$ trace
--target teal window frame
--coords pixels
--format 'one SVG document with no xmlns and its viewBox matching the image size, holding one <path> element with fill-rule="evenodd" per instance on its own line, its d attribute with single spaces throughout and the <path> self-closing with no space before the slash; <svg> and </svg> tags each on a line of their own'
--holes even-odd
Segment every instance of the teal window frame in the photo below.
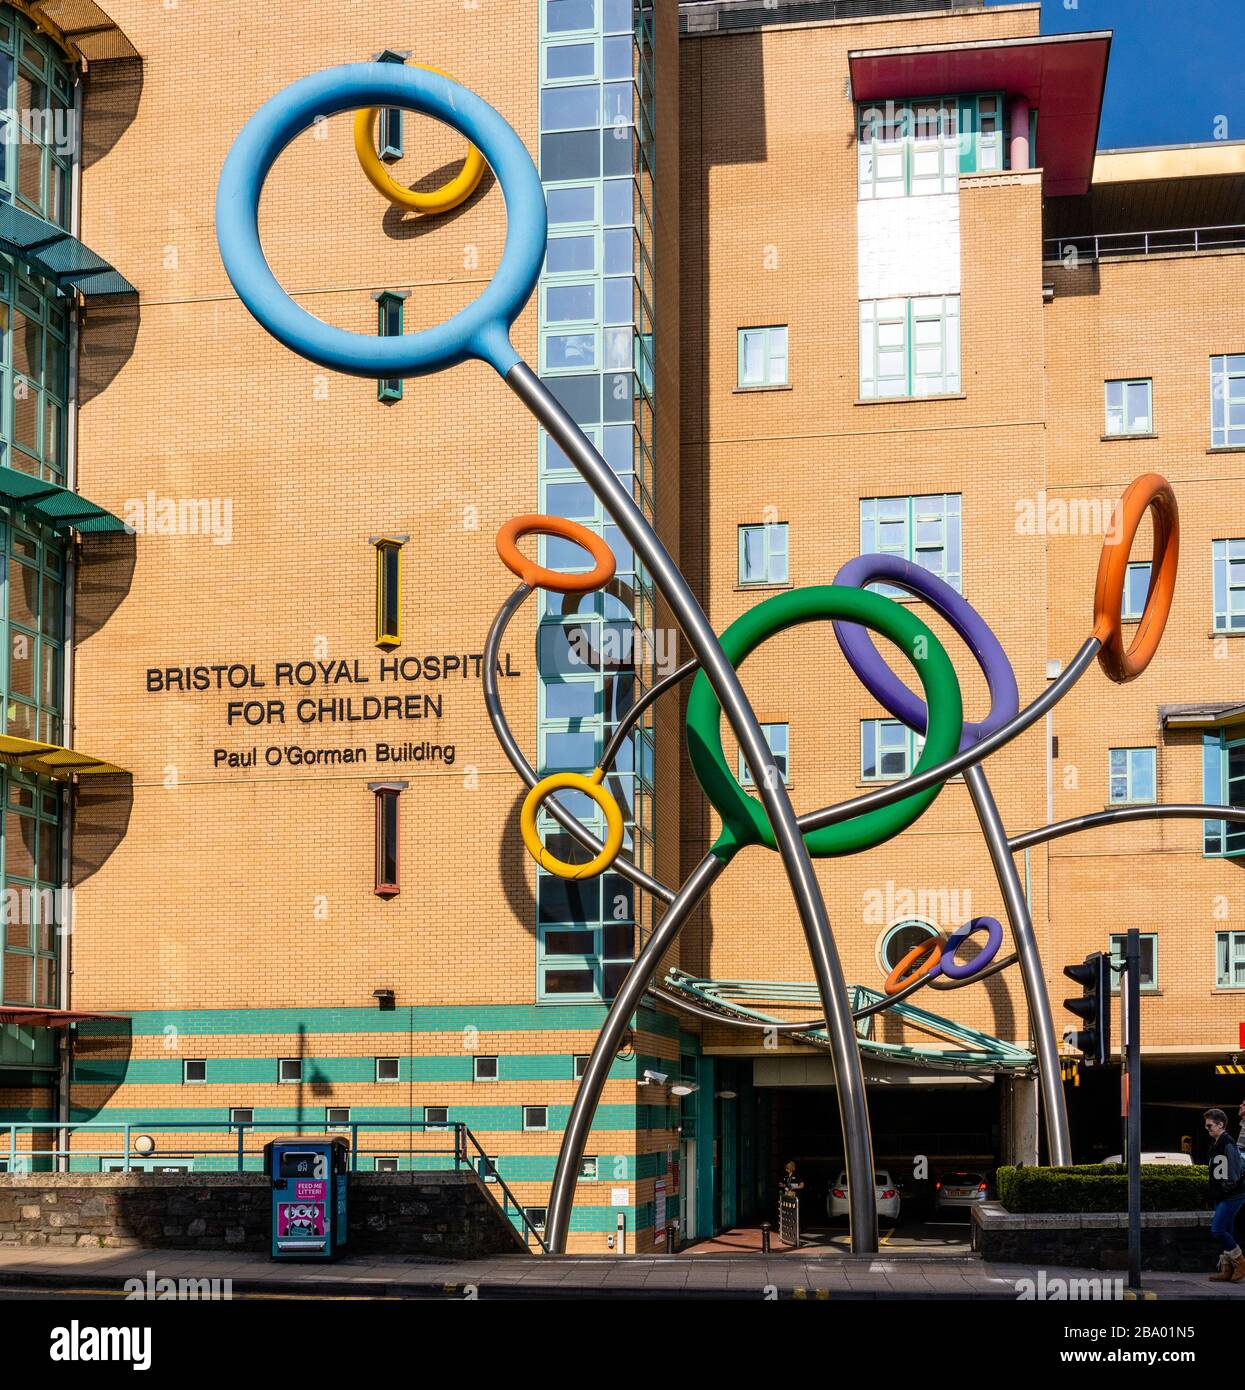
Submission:
<svg viewBox="0 0 1245 1390">
<path fill-rule="evenodd" d="M 1220 989 L 1245 989 L 1245 931 L 1216 931 L 1216 987 Z"/>
<path fill-rule="evenodd" d="M 384 163 L 394 163 L 404 156 L 404 111 L 400 108 L 381 108 L 378 119 L 378 156 Z M 405 65 L 406 59 L 403 55 L 391 50 L 383 50 L 377 61 Z"/>
<path fill-rule="evenodd" d="M 1210 360 L 1211 448 L 1234 448 L 1245 447 L 1245 352 L 1212 356 Z"/>
<path fill-rule="evenodd" d="M 738 582 L 740 586 L 759 586 L 784 585 L 789 584 L 789 523 L 742 524 L 738 526 Z M 758 542 L 761 547 L 760 574 L 750 575 L 747 559 L 749 546 Z"/>
<path fill-rule="evenodd" d="M 1216 633 L 1245 632 L 1245 538 L 1221 538 L 1212 541 L 1212 589 L 1213 603 L 1212 630 Z"/>
<path fill-rule="evenodd" d="M 190 1085 L 207 1084 L 208 1080 L 206 1059 L 197 1058 L 193 1059 L 183 1059 L 182 1068 L 182 1085 Z M 189 1073 L 190 1067 L 202 1067 L 202 1075 L 192 1077 Z"/>
<path fill-rule="evenodd" d="M 781 774 L 785 786 L 791 784 L 790 743 L 790 727 L 788 723 L 762 723 L 760 727 Z M 742 787 L 751 788 L 756 785 L 742 751 L 737 750 L 738 781 Z"/>
<path fill-rule="evenodd" d="M 501 1081 L 500 1064 L 500 1057 L 496 1055 L 488 1055 L 482 1054 L 473 1056 L 472 1062 L 473 1066 L 473 1082 L 484 1084 L 492 1084 Z M 493 1075 L 487 1075 L 488 1063 L 492 1064 Z M 481 1074 L 481 1063 L 485 1064 L 484 1070 L 486 1074 Z"/>
<path fill-rule="evenodd" d="M 378 337 L 402 336 L 404 329 L 404 297 L 393 292 L 385 291 L 377 295 Z M 377 385 L 377 395 L 379 401 L 397 401 L 403 398 L 403 378 L 379 378 Z"/>
<path fill-rule="evenodd" d="M 891 555 L 927 569 L 957 591 L 962 593 L 963 571 L 963 494 L 943 493 L 902 496 L 860 498 L 860 554 Z M 905 596 L 905 591 L 896 586 L 879 583 L 868 587 L 889 597 Z"/>
<path fill-rule="evenodd" d="M 0 95 L 3 99 L 0 135 L 0 197 L 6 196 L 17 205 L 68 231 L 71 215 L 71 187 L 72 155 L 56 137 L 58 117 L 62 135 L 71 130 L 74 117 L 74 72 L 55 43 L 21 14 L 10 12 L 12 27 L 6 24 L 0 34 Z M 38 123 L 23 119 L 23 113 L 41 112 Z M 51 131 L 44 113 L 51 113 Z"/>
<path fill-rule="evenodd" d="M 933 924 L 918 918 L 909 918 L 894 923 L 886 929 L 878 945 L 878 959 L 888 973 L 896 967 L 902 957 L 896 953 L 895 959 L 891 958 L 890 946 L 895 937 L 905 931 L 916 930 L 926 937 L 937 937 L 940 933 Z"/>
<path fill-rule="evenodd" d="M 1159 938 L 1157 933 L 1139 932 L 1141 948 L 1141 975 L 1140 988 L 1142 992 L 1160 993 L 1159 972 Z M 1122 932 L 1110 935 L 1111 974 L 1110 984 L 1111 994 L 1119 994 L 1122 976 L 1119 972 L 1123 966 L 1126 937 Z M 1146 969 L 1147 951 L 1149 955 L 1149 970 Z"/>
<path fill-rule="evenodd" d="M 741 327 L 737 330 L 737 388 L 741 390 L 754 390 L 773 389 L 790 386 L 789 353 L 789 326 L 784 324 Z M 749 340 L 754 337 L 760 337 L 761 376 L 751 379 L 746 378 L 746 364 Z"/>
<path fill-rule="evenodd" d="M 396 1056 L 375 1056 L 374 1061 L 374 1080 L 376 1084 L 399 1084 L 401 1080 L 401 1059 Z M 392 1063 L 393 1076 L 386 1076 L 381 1074 L 383 1064 Z"/>
<path fill-rule="evenodd" d="M 1131 562 L 1127 565 L 1125 583 L 1121 601 L 1121 620 L 1127 622 L 1139 621 L 1143 614 L 1148 593 L 1151 569 L 1151 563 L 1147 561 Z"/>
<path fill-rule="evenodd" d="M 919 758 L 925 739 L 898 720 L 874 718 L 860 720 L 860 780 L 867 783 L 896 781 L 909 776 Z M 882 771 L 883 758 L 901 753 L 904 760 L 902 768 L 892 773 Z"/>
<path fill-rule="evenodd" d="M 1153 804 L 1157 801 L 1157 748 L 1150 746 L 1114 747 L 1108 749 L 1108 805 L 1130 805 Z M 1150 794 L 1144 794 L 1145 783 L 1148 776 Z"/>
<path fill-rule="evenodd" d="M 556 10 L 560 5 L 567 4 L 569 9 L 570 0 L 539 0 L 540 32 L 541 38 L 562 41 L 578 36 L 585 37 L 595 37 L 599 33 L 601 25 L 601 7 L 605 0 L 582 0 L 582 4 L 589 9 L 591 18 L 586 27 L 562 29 L 552 28 L 549 25 L 551 10 Z"/>
<path fill-rule="evenodd" d="M 1245 807 L 1245 734 L 1229 739 L 1228 730 L 1221 730 L 1203 734 L 1203 800 L 1204 804 Z M 1203 824 L 1204 835 L 1203 850 L 1204 857 L 1239 857 L 1245 855 L 1245 825 L 1233 824 L 1223 820 L 1205 820 Z"/>
<path fill-rule="evenodd" d="M 1127 378 L 1123 379 L 1108 379 L 1104 381 L 1104 434 L 1111 438 L 1144 437 L 1155 433 L 1154 420 L 1153 378 Z M 1144 388 L 1145 416 L 1136 415 L 1133 404 L 1135 388 Z M 1134 427 L 1134 421 L 1144 424 L 1145 428 Z"/>
<path fill-rule="evenodd" d="M 902 297 L 859 301 L 859 391 L 861 400 L 919 399 L 962 394 L 962 371 L 960 315 L 961 295 L 945 295 Z M 929 358 L 937 354 L 937 368 L 932 370 Z M 929 325 L 937 326 L 936 334 L 929 333 Z"/>
<path fill-rule="evenodd" d="M 1007 167 L 1006 118 L 1002 92 L 984 92 L 979 94 L 928 96 L 856 103 L 857 197 L 863 201 L 957 193 L 960 174 L 1002 171 Z M 933 171 L 921 167 L 931 154 L 938 156 Z M 936 133 L 931 134 L 930 112 L 937 112 Z M 890 172 L 882 178 L 883 160 Z M 879 139 L 879 132 L 887 132 L 889 138 Z"/>
<path fill-rule="evenodd" d="M 70 304 L 50 283 L 30 276 L 9 258 L 0 255 L 0 436 L 7 447 L 0 460 L 22 472 L 63 486 L 65 479 L 69 362 L 68 349 Z"/>
<path fill-rule="evenodd" d="M 544 1132 L 549 1130 L 549 1108 L 548 1104 L 530 1105 L 524 1104 L 521 1109 L 522 1128 L 524 1132 Z M 529 1113 L 534 1111 L 543 1112 L 544 1122 L 539 1124 L 529 1123 Z"/>
</svg>

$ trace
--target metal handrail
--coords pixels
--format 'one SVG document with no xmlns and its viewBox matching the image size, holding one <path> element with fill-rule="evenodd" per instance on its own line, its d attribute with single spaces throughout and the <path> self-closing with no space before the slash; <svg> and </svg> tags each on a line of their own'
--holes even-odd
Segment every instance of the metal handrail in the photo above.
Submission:
<svg viewBox="0 0 1245 1390">
<path fill-rule="evenodd" d="M 0 1133 L 7 1129 L 9 1171 L 15 1171 L 24 1156 L 55 1160 L 63 1157 L 120 1158 L 124 1163 L 123 1172 L 132 1172 L 134 1134 L 158 1129 L 179 1133 L 212 1132 L 237 1133 L 237 1143 L 226 1148 L 193 1150 L 189 1157 L 235 1155 L 239 1174 L 244 1171 L 247 1131 L 299 1132 L 309 1129 L 328 1134 L 350 1130 L 350 1171 L 358 1171 L 357 1162 L 361 1151 L 358 1140 L 360 1130 L 408 1130 L 453 1132 L 453 1148 L 407 1148 L 408 1155 L 442 1155 L 453 1160 L 455 1172 L 465 1163 L 473 1169 L 486 1187 L 496 1183 L 504 1197 L 494 1199 L 508 1220 L 512 1205 L 519 1218 L 525 1244 L 534 1240 L 544 1254 L 549 1252 L 545 1240 L 470 1128 L 462 1121 L 354 1120 L 338 1123 L 315 1120 L 272 1122 L 210 1121 L 19 1121 L 0 1123 Z M 18 1131 L 30 1131 L 32 1146 L 35 1131 L 64 1131 L 67 1135 L 80 1130 L 123 1134 L 123 1147 L 120 1151 L 59 1149 L 19 1150 Z M 487 1169 L 483 1173 L 469 1152 L 473 1149 Z"/>
<path fill-rule="evenodd" d="M 1098 260 L 1105 255 L 1148 255 L 1174 251 L 1199 251 L 1213 249 L 1245 248 L 1245 224 L 1226 224 L 1192 228 L 1154 229 L 1142 232 L 1090 233 L 1073 236 L 1044 238 L 1044 248 L 1054 248 L 1053 254 L 1043 255 L 1046 261 L 1063 261 L 1070 250 L 1079 258 Z M 1162 240 L 1169 238 L 1186 238 L 1178 241 Z"/>
</svg>

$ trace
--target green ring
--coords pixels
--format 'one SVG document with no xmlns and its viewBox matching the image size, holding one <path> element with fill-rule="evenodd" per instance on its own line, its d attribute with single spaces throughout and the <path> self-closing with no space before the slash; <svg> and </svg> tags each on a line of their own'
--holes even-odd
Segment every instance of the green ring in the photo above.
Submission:
<svg viewBox="0 0 1245 1390">
<path fill-rule="evenodd" d="M 914 772 L 921 772 L 954 756 L 959 747 L 963 717 L 962 698 L 954 666 L 935 634 L 908 609 L 881 595 L 847 586 L 808 586 L 766 599 L 732 623 L 719 640 L 726 657 L 737 668 L 768 637 L 808 621 L 839 619 L 858 623 L 891 640 L 912 662 L 922 686 L 929 713 L 927 738 Z M 747 845 L 760 844 L 776 850 L 774 833 L 761 801 L 747 794 L 729 770 L 722 746 L 721 706 L 703 670 L 695 678 L 689 698 L 686 721 L 689 754 L 697 780 L 723 821 L 723 830 L 711 852 L 726 860 Z M 803 837 L 813 858 L 851 854 L 883 843 L 910 826 L 943 790 L 941 782 L 895 803 L 807 833 Z"/>
</svg>

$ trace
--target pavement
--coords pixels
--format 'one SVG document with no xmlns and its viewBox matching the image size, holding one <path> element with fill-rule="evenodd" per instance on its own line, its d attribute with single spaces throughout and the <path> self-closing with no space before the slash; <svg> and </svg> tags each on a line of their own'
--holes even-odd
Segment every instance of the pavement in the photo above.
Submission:
<svg viewBox="0 0 1245 1390">
<path fill-rule="evenodd" d="M 403 1299 L 665 1299 L 676 1298 L 756 1300 L 824 1299 L 991 1300 L 1132 1298 L 1120 1272 L 987 1263 L 972 1255 L 897 1254 L 893 1257 L 736 1254 L 685 1256 L 606 1256 L 540 1257 L 517 1255 L 459 1261 L 349 1256 L 327 1265 L 274 1262 L 265 1255 L 233 1252 L 122 1248 L 0 1247 L 0 1298 L 22 1296 L 41 1288 L 50 1297 L 124 1294 L 128 1279 L 148 1288 L 150 1279 L 229 1280 L 232 1297 Z M 1160 1300 L 1245 1300 L 1245 1284 L 1210 1284 L 1206 1274 L 1143 1273 L 1144 1297 Z"/>
</svg>

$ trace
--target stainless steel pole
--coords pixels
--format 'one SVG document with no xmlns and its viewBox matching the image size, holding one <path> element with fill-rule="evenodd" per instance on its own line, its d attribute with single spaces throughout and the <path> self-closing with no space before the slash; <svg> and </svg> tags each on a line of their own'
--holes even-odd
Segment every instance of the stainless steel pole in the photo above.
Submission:
<svg viewBox="0 0 1245 1390">
<path fill-rule="evenodd" d="M 1141 1093 L 1140 1050 L 1140 929 L 1130 928 L 1125 935 L 1125 982 L 1121 995 L 1124 1001 L 1125 1061 L 1127 1084 L 1127 1165 L 1129 1286 L 1135 1290 L 1141 1289 L 1141 1254 L 1140 1167 L 1141 1147 L 1140 1114 Z M 1104 1010 L 1111 1008 L 1110 995 L 1100 1003 Z"/>
<path fill-rule="evenodd" d="M 848 1179 L 851 1248 L 857 1253 L 875 1253 L 878 1241 L 872 1148 L 863 1071 L 840 961 L 815 873 L 784 783 L 742 685 L 689 585 L 629 492 L 530 367 L 520 361 L 506 375 L 506 381 L 577 468 L 649 570 L 719 700 L 755 778 L 795 898 L 825 1012 L 834 1065 Z M 561 1228 L 552 1230 L 551 1250 L 563 1250 L 569 1210 L 560 1209 Z"/>
<path fill-rule="evenodd" d="M 995 801 L 980 763 L 966 768 L 965 778 L 987 844 L 1005 904 L 1019 957 L 1037 1058 L 1050 1164 L 1065 1167 L 1072 1162 L 1068 1120 L 1048 992 L 1027 903 Z"/>
</svg>

